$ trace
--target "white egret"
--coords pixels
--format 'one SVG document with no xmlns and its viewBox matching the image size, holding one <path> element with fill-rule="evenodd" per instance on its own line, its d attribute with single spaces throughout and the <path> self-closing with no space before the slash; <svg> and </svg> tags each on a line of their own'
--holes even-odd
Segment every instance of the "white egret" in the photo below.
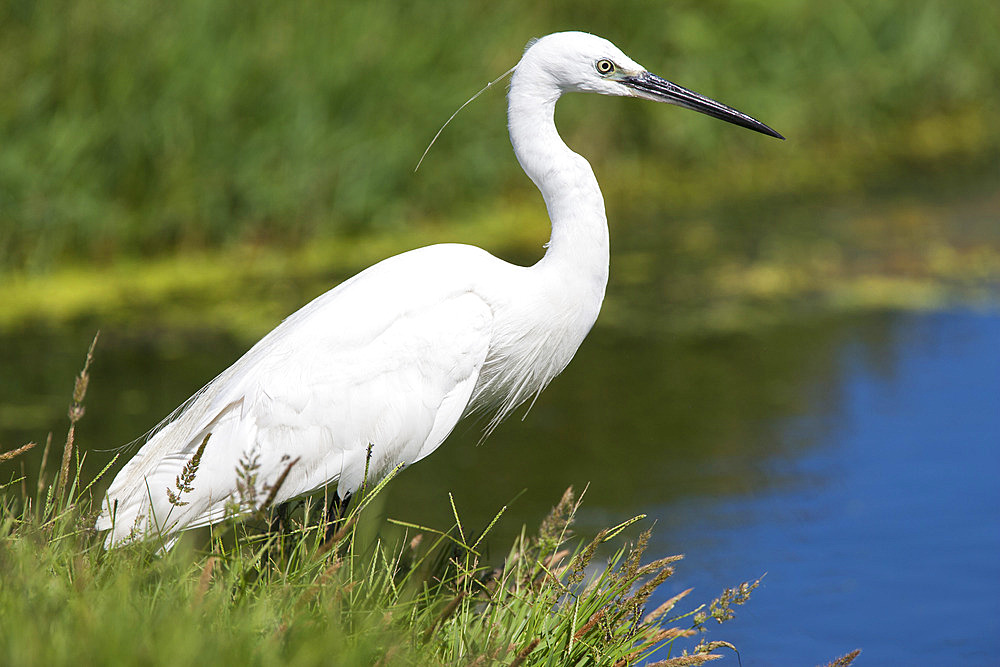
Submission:
<svg viewBox="0 0 1000 667">
<path fill-rule="evenodd" d="M 239 461 L 252 462 L 255 474 L 250 495 L 263 499 L 287 471 L 272 501 L 279 503 L 330 487 L 343 499 L 361 486 L 369 455 L 369 476 L 378 478 L 397 466 L 415 463 L 438 448 L 463 416 L 476 412 L 491 413 L 490 430 L 517 406 L 534 397 L 566 367 L 595 322 L 603 300 L 609 272 L 609 236 L 602 194 L 589 163 L 564 145 L 552 119 L 560 95 L 575 91 L 641 98 L 685 107 L 780 139 L 780 134 L 745 114 L 651 74 L 606 39 L 580 32 L 563 32 L 532 41 L 513 70 L 508 97 L 509 134 L 518 162 L 543 195 L 551 222 L 551 238 L 543 258 L 531 267 L 513 266 L 472 245 L 440 244 L 409 251 L 375 264 L 295 312 L 164 421 L 110 484 L 97 525 L 109 546 L 153 535 L 166 536 L 168 545 L 177 532 L 223 520 L 235 499 L 245 501 L 247 476 L 238 474 Z"/>
</svg>

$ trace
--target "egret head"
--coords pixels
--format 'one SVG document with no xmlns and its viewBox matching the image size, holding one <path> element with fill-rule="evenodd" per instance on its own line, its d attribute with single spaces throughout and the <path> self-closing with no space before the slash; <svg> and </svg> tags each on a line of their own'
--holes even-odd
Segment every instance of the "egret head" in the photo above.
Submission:
<svg viewBox="0 0 1000 667">
<path fill-rule="evenodd" d="M 783 139 L 781 135 L 766 125 L 739 111 L 652 74 L 625 54 L 608 40 L 584 32 L 562 32 L 548 35 L 529 43 L 514 75 L 529 85 L 533 83 L 562 93 L 567 92 L 590 92 L 608 95 L 636 97 L 681 106 L 771 136 Z"/>
</svg>

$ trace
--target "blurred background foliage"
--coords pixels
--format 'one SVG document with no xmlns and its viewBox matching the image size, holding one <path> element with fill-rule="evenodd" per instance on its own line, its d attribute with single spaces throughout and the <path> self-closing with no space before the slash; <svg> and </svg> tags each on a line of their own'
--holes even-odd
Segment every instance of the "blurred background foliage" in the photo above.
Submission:
<svg viewBox="0 0 1000 667">
<path fill-rule="evenodd" d="M 680 110 L 629 102 L 564 101 L 558 110 L 565 139 L 592 160 L 606 193 L 626 194 L 632 208 L 719 206 L 720 191 L 730 206 L 882 189 L 916 179 L 951 180 L 1000 173 L 1000 4 L 992 1 L 730 0 L 611 2 L 363 2 L 227 0 L 125 3 L 118 0 L 0 0 L 0 273 L 42 274 L 65 262 L 103 264 L 170 253 L 262 244 L 298 247 L 314 239 L 394 231 L 439 220 L 484 220 L 494 211 L 537 197 L 506 145 L 502 92 L 491 91 L 449 126 L 416 176 L 412 167 L 442 121 L 479 87 L 515 63 L 527 39 L 556 30 L 581 29 L 606 36 L 651 70 L 756 116 L 785 134 L 789 142 L 771 141 Z M 723 165 L 728 183 L 716 182 Z"/>
</svg>

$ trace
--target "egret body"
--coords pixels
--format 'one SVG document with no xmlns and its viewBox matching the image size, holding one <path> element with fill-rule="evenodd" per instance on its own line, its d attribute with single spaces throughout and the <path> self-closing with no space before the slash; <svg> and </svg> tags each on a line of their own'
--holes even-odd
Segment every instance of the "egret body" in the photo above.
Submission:
<svg viewBox="0 0 1000 667">
<path fill-rule="evenodd" d="M 398 465 L 410 465 L 436 450 L 463 416 L 476 412 L 491 414 L 490 429 L 519 405 L 537 395 L 569 362 L 598 317 L 609 275 L 609 238 L 603 198 L 590 164 L 561 141 L 552 118 L 560 95 L 574 91 L 636 97 L 680 105 L 778 138 L 779 134 L 749 116 L 652 75 L 607 40 L 582 32 L 551 34 L 530 44 L 513 71 L 508 98 L 508 121 L 511 143 L 521 167 L 542 193 L 551 222 L 551 237 L 544 257 L 531 267 L 516 266 L 471 245 L 440 244 L 405 252 L 374 265 L 312 301 L 285 320 L 163 423 L 111 482 L 97 525 L 109 546 L 152 535 L 167 536 L 222 520 L 238 496 L 240 462 L 254 462 L 259 499 L 288 471 L 273 500 L 279 503 L 334 485 L 341 499 L 362 484 L 370 445 L 369 477 L 379 478 Z M 204 442 L 193 477 L 180 478 Z"/>
</svg>

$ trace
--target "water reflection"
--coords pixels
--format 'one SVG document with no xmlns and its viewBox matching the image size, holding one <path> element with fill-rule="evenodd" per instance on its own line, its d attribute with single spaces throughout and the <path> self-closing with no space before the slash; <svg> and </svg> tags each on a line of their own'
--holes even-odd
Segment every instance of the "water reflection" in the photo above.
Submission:
<svg viewBox="0 0 1000 667">
<path fill-rule="evenodd" d="M 877 316 L 860 320 L 831 320 L 782 328 L 762 333 L 690 338 L 635 338 L 614 330 L 596 329 L 566 373 L 554 382 L 522 423 L 509 422 L 481 447 L 475 447 L 478 431 L 467 427 L 422 466 L 412 468 L 394 486 L 390 504 L 404 514 L 433 513 L 447 522 L 449 509 L 442 500 L 445 490 L 452 490 L 471 519 L 484 524 L 514 493 L 525 490 L 516 503 L 517 523 L 538 521 L 566 486 L 590 486 L 582 520 L 591 531 L 651 506 L 664 506 L 687 497 L 737 497 L 797 483 L 774 461 L 793 460 L 820 439 L 838 409 L 841 393 L 837 359 L 843 346 L 857 340 L 858 326 L 880 341 L 892 338 L 892 317 Z M 815 416 L 792 437 L 782 437 L 787 421 L 806 414 Z"/>
<path fill-rule="evenodd" d="M 781 487 L 759 488 L 741 497 L 696 496 L 648 510 L 661 520 L 654 547 L 659 552 L 685 550 L 693 567 L 674 587 L 678 590 L 694 585 L 704 596 L 731 582 L 767 574 L 764 585 L 724 634 L 741 648 L 742 665 L 820 664 L 853 648 L 863 647 L 865 660 L 874 664 L 991 664 L 1000 648 L 1000 463 L 1000 315 L 954 312 L 893 318 L 889 347 L 871 343 L 878 331 L 862 325 L 838 352 L 840 400 L 818 429 L 810 413 L 786 420 L 778 435 L 785 440 L 798 440 L 803 429 L 817 437 L 795 457 L 768 462 L 793 483 Z"/>
<path fill-rule="evenodd" d="M 522 422 L 520 413 L 480 445 L 480 425 L 466 422 L 436 454 L 405 472 L 391 488 L 387 510 L 396 517 L 445 526 L 451 518 L 446 492 L 453 492 L 469 523 L 485 525 L 499 508 L 518 495 L 505 529 L 512 531 L 538 520 L 570 484 L 580 489 L 590 483 L 586 507 L 593 524 L 689 496 L 732 497 L 790 483 L 772 461 L 794 458 L 823 436 L 827 415 L 837 414 L 840 397 L 839 356 L 844 345 L 861 345 L 873 359 L 884 359 L 893 339 L 893 319 L 886 316 L 860 319 L 829 319 L 753 333 L 707 336 L 636 335 L 599 325 L 566 372 L 551 385 Z M 105 330 L 93 368 L 86 418 L 79 427 L 79 443 L 91 450 L 108 449 L 135 439 L 240 355 L 246 344 L 212 332 L 128 332 Z M 37 330 L 3 337 L 0 364 L 10 379 L 2 383 L 0 424 L 4 444 L 43 439 L 50 428 L 59 440 L 72 384 L 93 329 L 85 325 L 69 331 Z M 781 434 L 788 420 L 807 413 L 814 418 L 792 439 Z M 111 455 L 93 450 L 88 455 L 89 470 L 98 471 Z M 40 452 L 26 460 L 28 470 L 35 470 Z"/>
</svg>

